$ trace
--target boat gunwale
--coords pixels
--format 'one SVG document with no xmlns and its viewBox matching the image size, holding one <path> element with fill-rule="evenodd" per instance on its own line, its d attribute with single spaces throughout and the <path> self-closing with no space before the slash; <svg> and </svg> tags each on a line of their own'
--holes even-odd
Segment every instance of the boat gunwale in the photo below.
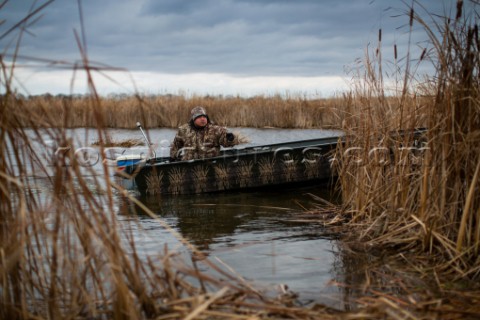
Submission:
<svg viewBox="0 0 480 320">
<path fill-rule="evenodd" d="M 145 163 L 143 167 L 154 167 L 170 165 L 201 163 L 204 162 L 214 162 L 218 160 L 222 160 L 241 156 L 256 155 L 262 155 L 274 152 L 278 152 L 282 148 L 291 148 L 291 150 L 297 150 L 303 148 L 308 148 L 324 146 L 326 145 L 330 147 L 326 152 L 330 151 L 332 146 L 338 144 L 338 140 L 343 136 L 337 136 L 335 137 L 330 137 L 301 140 L 280 143 L 261 145 L 251 146 L 243 148 L 230 148 L 222 150 L 222 154 L 218 156 L 214 157 L 199 159 L 183 160 L 171 162 L 168 161 L 169 157 L 158 157 L 154 159 L 148 159 Z M 303 143 L 303 146 L 298 144 Z M 290 147 L 293 145 L 297 147 Z"/>
</svg>

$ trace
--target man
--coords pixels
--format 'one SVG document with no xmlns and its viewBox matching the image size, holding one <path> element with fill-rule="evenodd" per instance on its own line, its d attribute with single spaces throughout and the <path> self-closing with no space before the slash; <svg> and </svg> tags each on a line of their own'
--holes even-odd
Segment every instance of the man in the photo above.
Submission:
<svg viewBox="0 0 480 320">
<path fill-rule="evenodd" d="M 191 110 L 191 120 L 186 124 L 180 126 L 172 144 L 170 150 L 170 157 L 172 161 L 199 159 L 214 157 L 220 155 L 220 146 L 227 147 L 235 145 L 235 138 L 233 134 L 227 132 L 226 128 L 212 124 L 204 108 L 197 106 Z"/>
</svg>

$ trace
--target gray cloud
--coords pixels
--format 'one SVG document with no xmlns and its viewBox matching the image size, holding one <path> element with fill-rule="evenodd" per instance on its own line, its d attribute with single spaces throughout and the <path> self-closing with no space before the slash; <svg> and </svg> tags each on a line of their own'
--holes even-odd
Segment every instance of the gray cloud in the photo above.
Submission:
<svg viewBox="0 0 480 320">
<path fill-rule="evenodd" d="M 138 1 L 116 0 L 83 0 L 82 4 L 88 51 L 91 60 L 134 71 L 146 71 L 185 74 L 190 73 L 221 73 L 244 76 L 307 76 L 344 75 L 344 66 L 354 63 L 356 58 L 362 58 L 367 44 L 375 45 L 378 29 L 382 28 L 385 47 L 391 47 L 394 43 L 405 44 L 407 28 L 399 28 L 408 24 L 408 17 L 400 13 L 408 9 L 401 0 L 376 1 L 372 0 L 298 0 L 294 1 L 276 0 L 261 1 L 245 0 L 148 0 Z M 55 1 L 44 10 L 40 19 L 26 28 L 28 32 L 23 35 L 20 54 L 55 60 L 79 61 L 80 55 L 73 31 L 80 33 L 79 12 L 76 1 Z M 1 26 L 3 32 L 26 15 L 33 1 L 9 1 L 1 11 L 7 22 Z M 441 13 L 445 7 L 453 6 L 456 1 L 450 0 L 437 1 L 427 0 L 423 4 L 431 11 Z M 13 52 L 13 34 L 1 40 L 4 52 Z M 36 1 L 37 8 L 43 2 Z M 419 32 L 417 41 L 422 40 Z"/>
</svg>

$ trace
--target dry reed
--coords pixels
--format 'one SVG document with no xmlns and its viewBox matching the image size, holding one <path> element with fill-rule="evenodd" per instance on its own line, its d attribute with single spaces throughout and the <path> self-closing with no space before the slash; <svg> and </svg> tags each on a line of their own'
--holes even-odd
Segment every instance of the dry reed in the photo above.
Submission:
<svg viewBox="0 0 480 320">
<path fill-rule="evenodd" d="M 26 102 L 13 93 L 10 86 L 13 68 L 2 63 L 2 88 L 5 93 L 0 100 L 0 205 L 0 319 L 49 319 L 72 318 L 107 319 L 239 319 L 294 315 L 306 319 L 315 317 L 316 311 L 300 308 L 291 308 L 275 299 L 268 298 L 237 277 L 220 269 L 134 197 L 114 184 L 110 179 L 109 167 L 102 161 L 101 173 L 82 168 L 72 149 L 65 148 L 55 153 L 55 160 L 49 169 L 39 158 L 39 150 L 49 150 L 49 139 L 61 147 L 73 144 L 65 128 L 82 118 L 82 125 L 88 123 L 98 129 L 99 139 L 98 144 L 102 152 L 109 139 L 104 128 L 112 119 L 108 117 L 108 108 L 96 93 L 94 83 L 90 82 L 91 97 L 81 101 L 91 107 L 87 112 L 76 105 L 76 99 L 67 99 L 57 106 L 51 101 L 37 100 L 26 109 Z M 192 252 L 192 263 L 180 258 L 178 254 L 160 246 L 158 254 L 142 260 L 130 228 L 120 228 L 116 203 L 120 196 L 129 199 L 179 239 Z M 199 270 L 195 257 L 202 257 L 201 261 L 218 274 L 218 278 Z M 85 52 L 81 49 L 85 70 L 91 79 L 91 72 Z M 34 18 L 35 14 L 29 14 L 19 25 Z M 182 172 L 174 172 L 171 178 L 178 179 Z M 85 44 L 79 40 L 79 47 L 83 49 Z M 19 27 L 20 34 L 26 30 Z"/>
<path fill-rule="evenodd" d="M 284 291 L 277 297 L 260 292 L 242 279 L 220 268 L 134 197 L 112 183 L 107 164 L 102 167 L 103 175 L 85 175 L 72 149 L 58 154 L 51 168 L 38 165 L 38 149 L 49 149 L 48 139 L 60 146 L 71 145 L 65 127 L 92 126 L 98 129 L 100 149 L 108 140 L 104 127 L 133 127 L 131 119 L 139 120 L 148 127 L 164 126 L 174 127 L 183 122 L 192 106 L 202 104 L 221 123 L 233 126 L 317 127 L 322 126 L 343 127 L 350 135 L 344 148 L 355 147 L 366 150 L 373 146 L 394 150 L 413 143 L 408 135 L 400 138 L 385 133 L 427 125 L 429 129 L 426 138 L 428 149 L 418 155 L 423 160 L 411 166 L 409 153 L 396 152 L 384 162 L 381 153 L 374 166 L 367 151 L 355 153 L 355 159 L 344 157 L 346 149 L 341 150 L 339 168 L 344 205 L 342 213 L 329 220 L 330 225 L 348 224 L 362 231 L 367 246 L 391 245 L 404 254 L 419 246 L 439 258 L 439 264 L 430 269 L 437 274 L 453 274 L 459 277 L 477 279 L 479 270 L 478 259 L 480 211 L 478 185 L 479 166 L 478 27 L 460 23 L 462 15 L 456 18 L 437 25 L 445 38 L 437 39 L 431 31 L 433 48 L 438 55 L 438 74 L 429 88 L 435 98 L 431 104 L 405 90 L 399 98 L 384 97 L 376 67 L 369 62 L 366 80 L 376 88 L 375 94 L 360 92 L 329 101 L 312 102 L 301 99 L 233 98 L 231 104 L 216 98 L 155 97 L 152 101 L 144 97 L 105 100 L 96 94 L 94 84 L 90 82 L 91 95 L 87 98 L 70 97 L 64 98 L 33 97 L 26 99 L 14 94 L 9 85 L 13 76 L 2 58 L 3 95 L 0 100 L 0 246 L 0 317 L 4 319 L 101 318 L 106 319 L 308 319 L 401 318 L 476 317 L 480 315 L 475 306 L 478 294 L 452 292 L 470 302 L 470 308 L 433 299 L 422 302 L 416 295 L 402 301 L 393 294 L 406 286 L 395 278 L 396 289 L 388 293 L 379 292 L 389 279 L 373 273 L 366 275 L 365 296 L 359 309 L 343 312 L 320 305 L 299 308 L 292 293 Z M 130 228 L 120 228 L 115 203 L 120 196 L 126 198 L 168 230 L 192 253 L 190 263 L 183 260 L 178 254 L 160 246 L 158 255 L 141 259 Z M 199 262 L 218 272 L 218 278 L 199 270 Z M 92 72 L 85 52 L 81 49 L 85 72 Z M 35 18 L 37 10 L 20 21 L 19 26 Z M 178 172 L 169 177 L 176 182 L 182 174 Z M 412 21 L 424 22 L 412 11 Z M 379 287 L 367 286 L 380 278 Z M 34 178 L 51 170 L 46 178 Z M 215 171 L 221 179 L 227 172 Z M 79 39 L 79 48 L 86 47 Z"/>
<path fill-rule="evenodd" d="M 390 248 L 401 254 L 416 253 L 408 255 L 415 265 L 415 260 L 430 254 L 434 263 L 430 268 L 436 274 L 441 274 L 446 283 L 459 279 L 474 281 L 480 278 L 480 261 L 478 257 L 480 242 L 480 181 L 479 177 L 480 165 L 480 51 L 478 31 L 478 11 L 465 12 L 463 1 L 458 1 L 456 18 L 417 13 L 424 7 L 419 6 L 409 9 L 409 26 L 412 30 L 416 23 L 424 29 L 430 41 L 419 57 L 405 56 L 403 66 L 394 66 L 404 74 L 397 75 L 399 92 L 397 106 L 392 106 L 386 92 L 386 76 L 382 70 L 381 37 L 375 52 L 367 55 L 364 71 L 359 76 L 355 90 L 348 98 L 350 116 L 345 119 L 343 128 L 347 134 L 346 144 L 337 151 L 339 182 L 343 199 L 343 215 L 351 221 L 346 225 L 360 230 L 360 235 L 356 234 L 356 241 L 360 240 L 369 248 Z M 435 65 L 435 75 L 422 82 L 414 80 L 419 76 L 413 73 L 421 62 Z M 427 127 L 428 131 L 420 141 L 410 134 L 400 134 L 420 127 Z M 439 282 L 440 290 L 447 284 Z M 474 8 L 478 9 L 478 4 L 470 3 Z M 392 60 L 397 64 L 398 56 Z"/>
<path fill-rule="evenodd" d="M 267 127 L 290 128 L 339 128 L 351 112 L 346 108 L 345 97 L 334 97 L 322 99 L 308 99 L 304 97 L 259 96 L 251 98 L 216 96 L 218 97 L 182 96 L 138 96 L 99 97 L 99 102 L 106 127 L 134 129 L 138 120 L 147 128 L 155 128 L 159 127 L 176 128 L 185 122 L 189 117 L 191 108 L 197 105 L 203 105 L 214 122 L 231 127 L 251 127 L 260 128 Z M 94 107 L 87 96 L 66 97 L 62 96 L 32 96 L 30 97 L 17 97 L 19 101 L 16 107 L 29 112 L 35 116 L 40 126 L 68 127 L 95 127 L 95 119 L 92 115 Z M 18 125 L 25 127 L 29 125 L 28 119 L 19 119 Z M 392 109 L 399 102 L 391 99 Z M 60 115 L 52 119 L 46 119 L 52 114 Z M 74 117 L 65 117 L 66 114 L 74 114 Z M 11 111 L 7 105 L 7 110 Z"/>
</svg>

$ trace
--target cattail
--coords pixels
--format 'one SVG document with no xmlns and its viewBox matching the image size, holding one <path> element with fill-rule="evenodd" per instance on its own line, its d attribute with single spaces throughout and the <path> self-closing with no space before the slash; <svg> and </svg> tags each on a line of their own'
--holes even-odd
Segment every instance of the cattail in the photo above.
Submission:
<svg viewBox="0 0 480 320">
<path fill-rule="evenodd" d="M 457 3 L 457 7 L 456 20 L 460 19 L 462 15 L 463 1 L 464 0 L 458 0 Z"/>
<path fill-rule="evenodd" d="M 395 43 L 394 48 L 394 58 L 396 61 L 398 56 L 397 51 L 397 46 Z"/>
<path fill-rule="evenodd" d="M 422 52 L 420 58 L 420 60 L 421 62 L 424 58 L 426 54 L 426 48 L 424 48 Z"/>
<path fill-rule="evenodd" d="M 466 46 L 466 50 L 469 51 L 471 50 L 473 44 L 473 40 L 475 35 L 475 31 L 474 28 L 469 28 L 468 32 L 467 33 L 467 39 Z"/>
<path fill-rule="evenodd" d="M 474 29 L 474 39 L 477 45 L 477 50 L 480 50 L 480 45 L 478 29 L 478 24 L 475 24 Z"/>
</svg>

